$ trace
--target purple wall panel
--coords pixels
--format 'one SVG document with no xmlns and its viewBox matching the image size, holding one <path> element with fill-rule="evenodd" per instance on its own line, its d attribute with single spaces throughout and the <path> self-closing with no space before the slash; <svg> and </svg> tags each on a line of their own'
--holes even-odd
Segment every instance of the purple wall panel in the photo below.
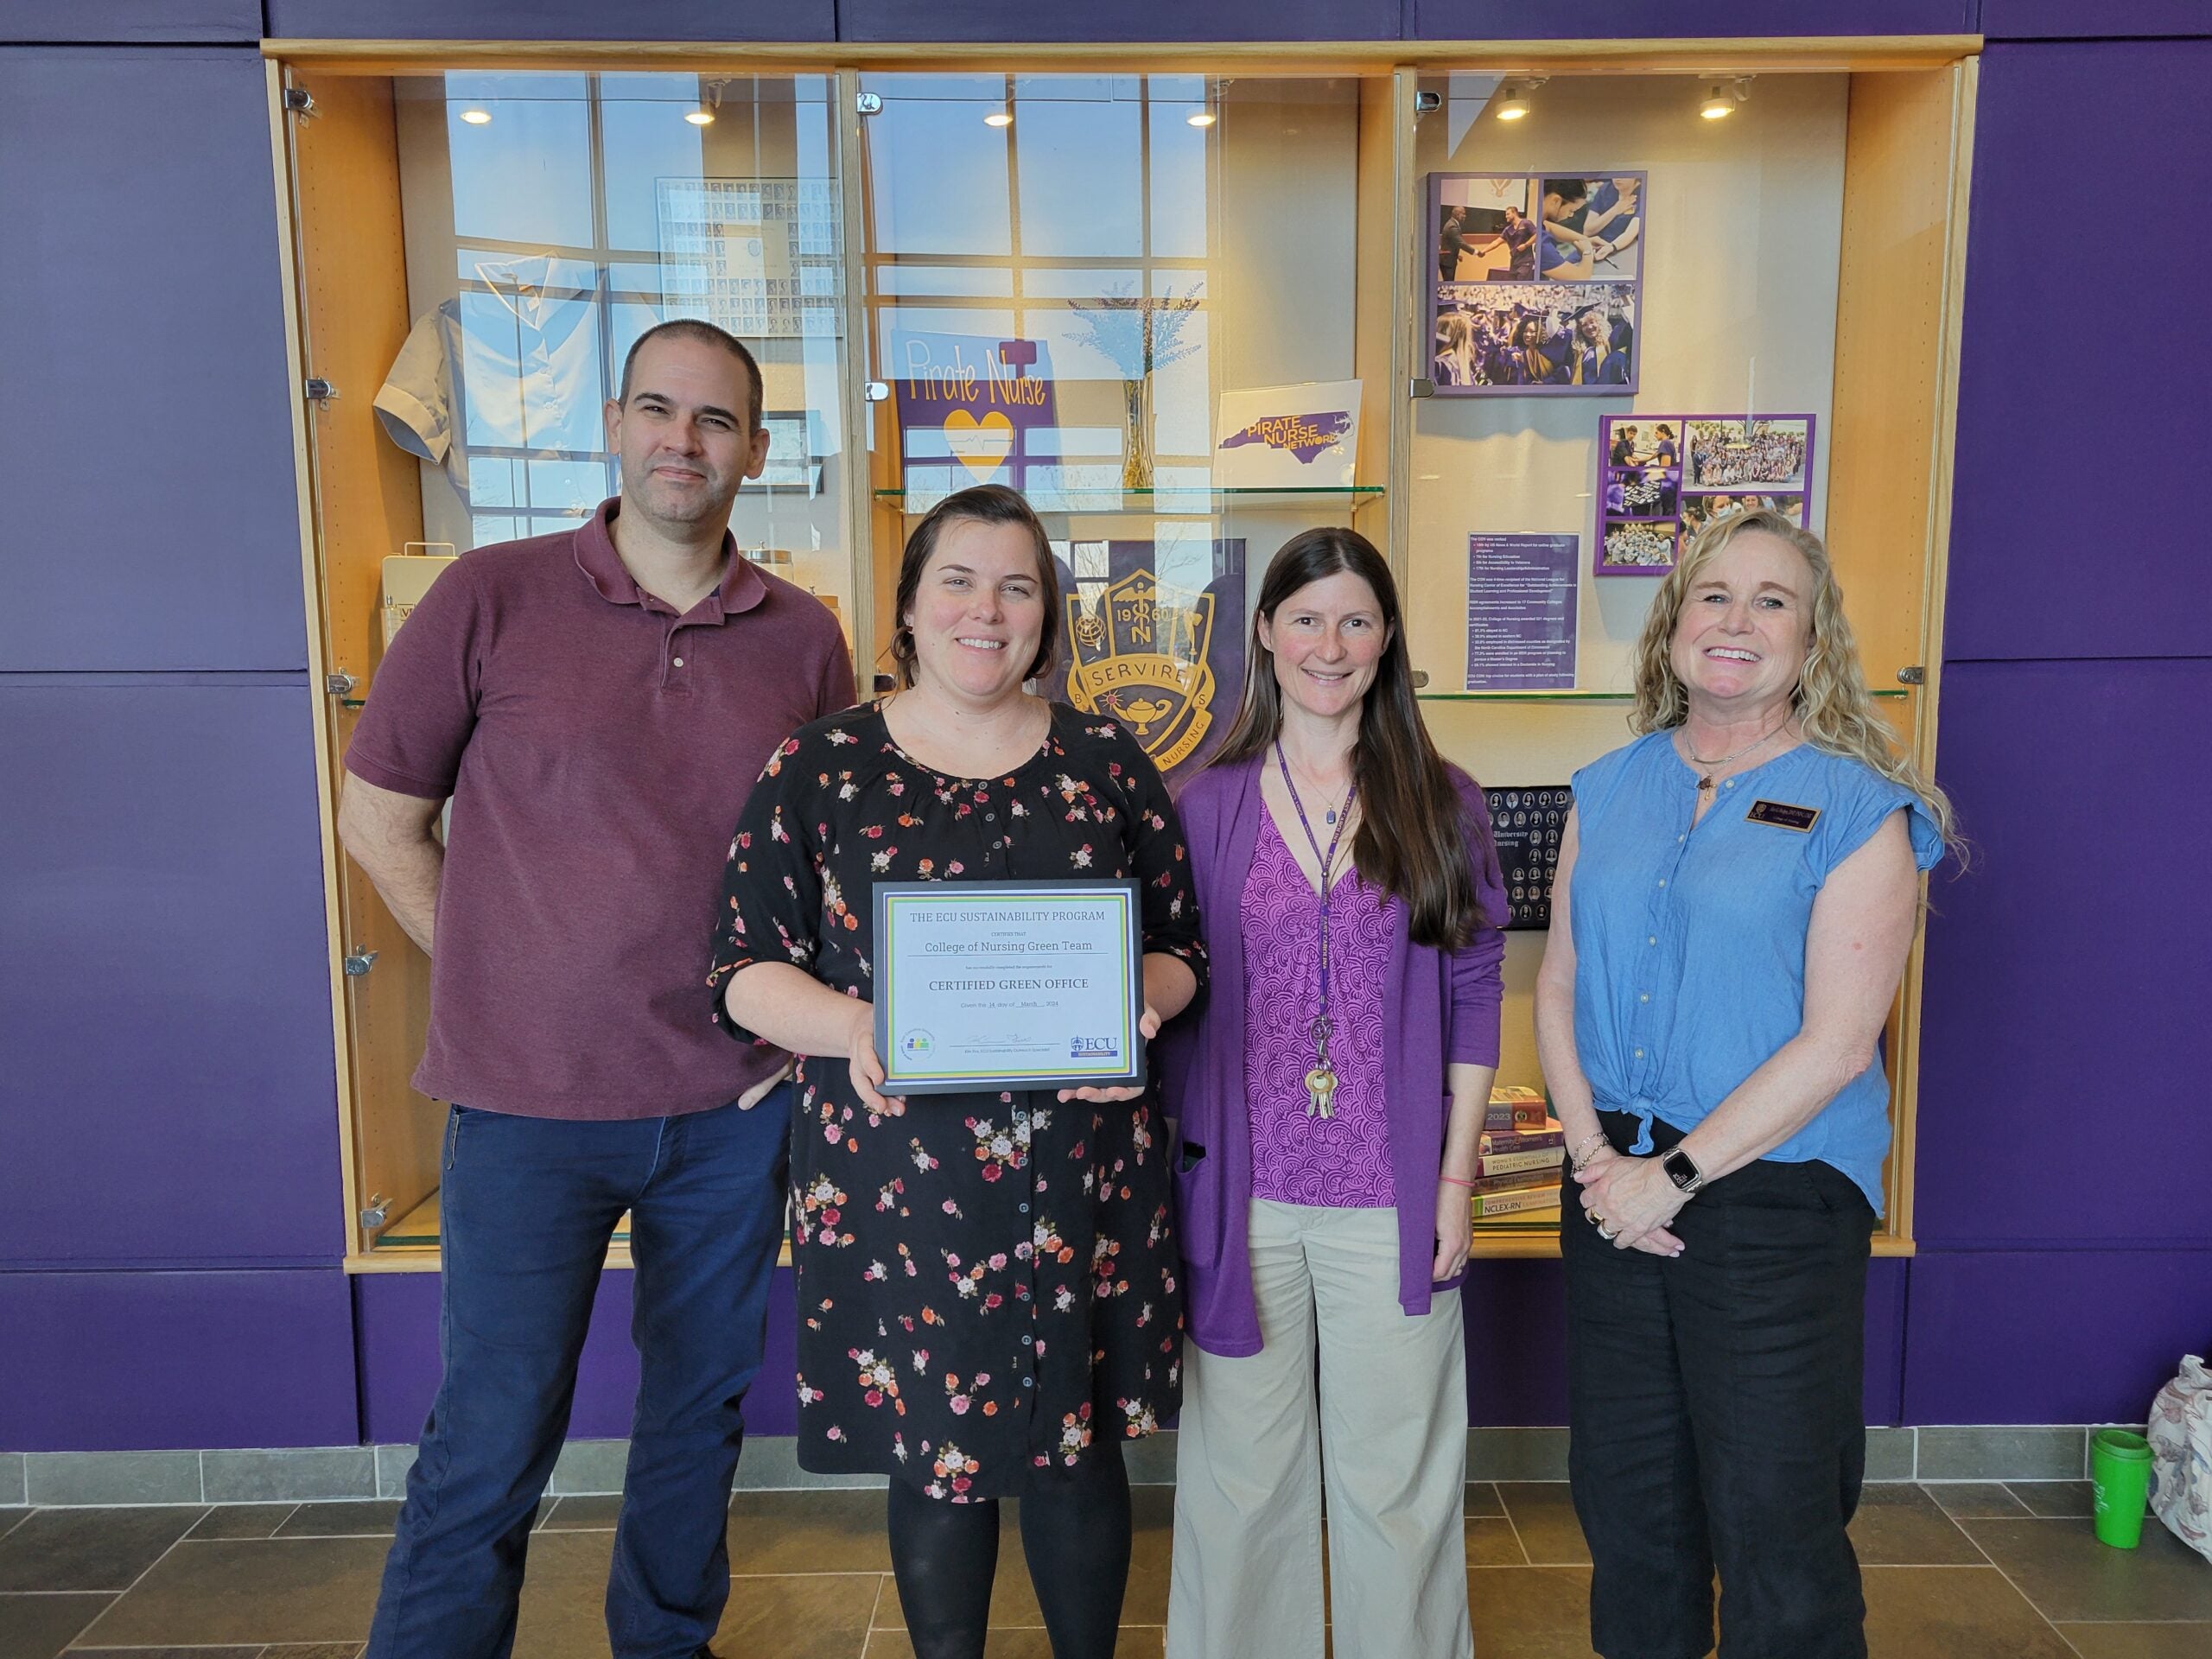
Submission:
<svg viewBox="0 0 2212 1659">
<path fill-rule="evenodd" d="M 261 25 L 260 0 L 0 0 L 0 42 L 251 43 L 258 39 Z"/>
<path fill-rule="evenodd" d="M 2203 823 L 2212 804 L 2203 766 L 2182 758 L 2204 753 L 2204 709 L 2212 704 L 2212 661 L 1954 663 L 1945 667 L 1939 766 L 1977 852 L 1971 874 L 1935 883 L 1923 1003 L 1916 1231 L 1923 1244 L 2212 1241 L 2203 1173 L 2212 1168 L 2212 1114 L 2204 1111 L 2202 1056 L 2212 892 L 2205 875 Z"/>
<path fill-rule="evenodd" d="M 1463 1294 L 1471 1424 L 1482 1427 L 1557 1426 L 1567 1421 L 1563 1269 L 1556 1260 L 1489 1260 L 1472 1262 Z"/>
<path fill-rule="evenodd" d="M 2157 1389 L 2176 1374 L 2183 1354 L 2212 1352 L 2212 1252 L 1923 1252 L 1913 1262 L 1904 1407 L 1907 1421 L 1917 1423 L 2062 1423 L 2142 1421 Z M 2146 1161 L 2153 1142 L 2143 1140 Z"/>
<path fill-rule="evenodd" d="M 348 1445 L 359 1436 L 346 1276 L 332 1268 L 251 1272 L 0 1273 L 0 1445 L 18 1451 L 215 1448 Z"/>
<path fill-rule="evenodd" d="M 7 431 L 16 489 L 0 556 L 0 670 L 302 670 L 306 661 L 298 531 L 273 182 L 263 65 L 251 48 L 0 48 L 0 217 L 10 256 L 0 263 L 0 429 Z"/>
<path fill-rule="evenodd" d="M 1154 0 L 1090 0 L 1086 4 L 1042 6 L 1017 0 L 947 0 L 923 8 L 905 0 L 841 0 L 838 9 L 839 38 L 855 42 L 980 42 L 1324 41 L 1396 41 L 1406 30 L 1400 0 L 1192 0 L 1191 3 L 1164 5 Z"/>
<path fill-rule="evenodd" d="M 0 801 L 0 1265 L 10 1267 L 336 1262 L 343 1249 L 334 1077 L 308 690 L 300 677 L 177 678 L 0 676 L 0 779 L 15 780 Z"/>
<path fill-rule="evenodd" d="M 356 1328 L 359 1345 L 363 1434 L 373 1443 L 410 1443 L 418 1439 L 442 1373 L 437 1344 L 440 1277 L 435 1274 L 365 1274 L 353 1281 Z M 639 1373 L 637 1356 L 629 1338 L 632 1274 L 617 1270 L 603 1275 L 582 1360 L 569 1434 L 579 1439 L 624 1438 L 629 1433 Z M 747 1400 L 747 1429 L 755 1434 L 789 1435 L 796 1432 L 793 1275 L 779 1270 L 770 1294 L 768 1346 L 760 1377 Z"/>
<path fill-rule="evenodd" d="M 774 6 L 730 0 L 656 0 L 652 5 L 620 5 L 610 0 L 265 0 L 266 32 L 271 38 L 574 41 L 825 41 L 836 38 L 835 0 L 789 0 Z"/>
<path fill-rule="evenodd" d="M 2129 177 L 2212 178 L 2212 122 L 2203 118 L 2204 88 L 2212 83 L 2212 40 L 2196 41 L 1992 47 L 1983 59 L 1975 143 L 1945 656 L 1947 659 L 2190 656 L 2206 652 L 2212 571 L 2196 532 L 2209 381 L 2212 381 L 2212 306 L 2204 302 L 2204 272 L 2212 267 L 2212 214 L 2186 211 L 2159 216 L 2152 248 L 2130 237 L 2093 238 L 2072 251 L 2052 242 L 2055 204 L 2107 200 Z M 2092 549 L 2096 589 L 2139 602 L 2084 603 Z M 2093 316 L 2109 325 L 2117 350 L 2091 344 Z M 2109 88 L 2085 114 L 2082 99 Z"/>
<path fill-rule="evenodd" d="M 2212 8 L 2202 0 L 1980 0 L 1982 32 L 1991 39 L 2212 35 Z"/>
<path fill-rule="evenodd" d="M 1425 40 L 1586 39 L 1861 35 L 1973 33 L 1979 0 L 1796 0 L 1784 8 L 1770 0 L 1672 0 L 1663 6 L 1647 0 L 1408 0 L 1413 15 L 1409 37 Z"/>
</svg>

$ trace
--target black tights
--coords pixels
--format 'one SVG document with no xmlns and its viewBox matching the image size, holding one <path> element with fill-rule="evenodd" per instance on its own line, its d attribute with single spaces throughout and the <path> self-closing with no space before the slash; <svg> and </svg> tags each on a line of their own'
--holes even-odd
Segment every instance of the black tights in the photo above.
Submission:
<svg viewBox="0 0 2212 1659">
<path fill-rule="evenodd" d="M 1075 1466 L 1033 1471 L 1019 1498 L 1019 1518 L 1024 1551 L 1056 1659 L 1111 1659 L 1127 1581 L 1131 1545 L 1130 1491 L 1118 1441 L 1105 1440 Z M 957 1503 L 932 1498 L 895 1478 L 889 1491 L 888 1527 L 892 1560 L 904 1616 L 916 1659 L 981 1659 L 1000 1541 L 999 1503 Z"/>
</svg>

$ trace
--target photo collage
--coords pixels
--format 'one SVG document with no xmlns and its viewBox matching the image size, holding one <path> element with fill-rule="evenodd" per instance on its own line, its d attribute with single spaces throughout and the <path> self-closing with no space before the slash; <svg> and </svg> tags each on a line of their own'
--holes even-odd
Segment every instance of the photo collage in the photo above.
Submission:
<svg viewBox="0 0 2212 1659">
<path fill-rule="evenodd" d="M 1609 171 L 1594 175 L 1434 174 L 1430 178 L 1432 383 L 1438 396 L 1567 393 L 1630 394 L 1636 390 L 1646 177 L 1642 172 Z"/>
<path fill-rule="evenodd" d="M 1595 570 L 1599 575 L 1662 575 L 1675 566 L 1681 548 L 1709 524 L 1755 508 L 1772 508 L 1802 525 L 1809 524 L 1808 478 L 1812 463 L 1815 416 L 1808 415 L 1734 416 L 1642 415 L 1602 417 L 1599 430 L 1599 518 Z"/>
</svg>

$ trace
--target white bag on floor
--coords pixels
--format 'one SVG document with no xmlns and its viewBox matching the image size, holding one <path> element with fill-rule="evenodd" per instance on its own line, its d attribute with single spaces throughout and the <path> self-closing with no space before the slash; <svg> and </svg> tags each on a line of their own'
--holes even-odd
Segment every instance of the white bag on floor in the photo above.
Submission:
<svg viewBox="0 0 2212 1659">
<path fill-rule="evenodd" d="M 2212 1373 L 2200 1357 L 2187 1356 L 2178 1376 L 2162 1389 L 2153 1403 L 2145 1432 L 2152 1456 L 2150 1503 L 2152 1510 L 2183 1543 L 2212 1560 Z"/>
</svg>

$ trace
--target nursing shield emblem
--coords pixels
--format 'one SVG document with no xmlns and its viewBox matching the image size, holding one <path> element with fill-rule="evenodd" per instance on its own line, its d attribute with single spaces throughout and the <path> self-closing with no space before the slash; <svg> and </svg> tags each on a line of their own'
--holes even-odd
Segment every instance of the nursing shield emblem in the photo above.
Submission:
<svg viewBox="0 0 2212 1659">
<path fill-rule="evenodd" d="M 1136 570 L 1104 589 L 1090 603 L 1072 594 L 1066 601 L 1072 655 L 1067 691 L 1072 705 L 1089 712 L 1109 715 L 1128 726 L 1162 772 L 1178 765 L 1198 746 L 1211 725 L 1215 683 L 1206 658 L 1213 618 L 1214 595 L 1161 594 L 1150 571 Z"/>
</svg>

